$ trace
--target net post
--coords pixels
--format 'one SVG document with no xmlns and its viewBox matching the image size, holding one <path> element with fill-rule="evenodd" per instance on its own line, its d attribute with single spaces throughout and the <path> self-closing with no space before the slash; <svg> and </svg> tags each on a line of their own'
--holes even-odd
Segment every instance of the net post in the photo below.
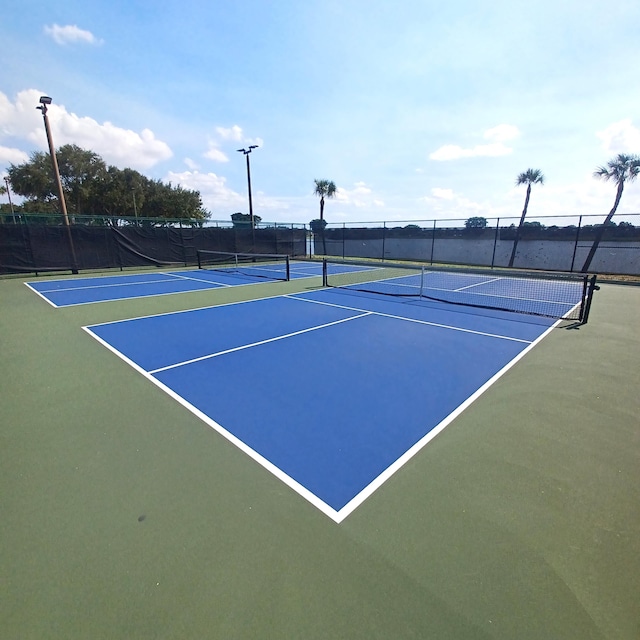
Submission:
<svg viewBox="0 0 640 640">
<path fill-rule="evenodd" d="M 594 274 L 589 280 L 588 288 L 584 308 L 580 320 L 581 324 L 586 324 L 588 321 L 593 295 L 596 290 L 600 290 L 596 283 L 597 281 L 597 276 Z"/>
<path fill-rule="evenodd" d="M 290 259 L 289 255 L 287 255 L 285 256 L 286 262 L 286 281 L 290 281 Z"/>
<path fill-rule="evenodd" d="M 423 296 L 424 282 L 425 272 L 425 268 L 422 264 L 421 269 L 420 288 L 419 293 L 419 297 L 422 298 Z"/>
<path fill-rule="evenodd" d="M 322 272 L 322 286 L 327 288 L 328 284 L 328 276 L 327 259 L 325 258 L 323 259 Z"/>
<path fill-rule="evenodd" d="M 197 259 L 198 269 L 202 269 L 201 252 L 200 250 L 197 250 Z"/>
</svg>

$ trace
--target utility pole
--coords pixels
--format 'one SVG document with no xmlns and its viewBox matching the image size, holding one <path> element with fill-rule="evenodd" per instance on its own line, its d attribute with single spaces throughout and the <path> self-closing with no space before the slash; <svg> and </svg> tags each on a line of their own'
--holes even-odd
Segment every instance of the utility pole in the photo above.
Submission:
<svg viewBox="0 0 640 640">
<path fill-rule="evenodd" d="M 250 166 L 249 155 L 253 149 L 258 148 L 258 145 L 251 145 L 246 149 L 239 149 L 236 151 L 243 153 L 246 158 L 247 171 L 248 191 L 250 222 L 252 231 L 253 247 L 255 253 L 255 226 L 252 203 L 251 179 L 250 172 Z"/>
<path fill-rule="evenodd" d="M 53 169 L 61 210 L 66 230 L 71 254 L 72 266 L 72 273 L 77 275 L 78 271 L 77 259 L 67 212 L 66 203 L 63 190 L 54 146 L 49 124 L 47 113 L 47 105 L 52 104 L 52 98 L 47 96 L 41 96 L 39 101 L 41 106 L 35 107 L 42 112 Z"/>
</svg>

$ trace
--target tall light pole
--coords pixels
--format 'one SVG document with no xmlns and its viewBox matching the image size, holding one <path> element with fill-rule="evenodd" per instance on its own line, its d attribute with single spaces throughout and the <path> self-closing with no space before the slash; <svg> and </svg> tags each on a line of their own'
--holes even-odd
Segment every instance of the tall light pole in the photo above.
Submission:
<svg viewBox="0 0 640 640">
<path fill-rule="evenodd" d="M 52 164 L 60 205 L 66 229 L 71 254 L 72 264 L 72 273 L 77 275 L 78 271 L 77 261 L 67 212 L 66 203 L 62 186 L 55 150 L 49 124 L 47 113 L 47 105 L 52 104 L 52 98 L 47 96 L 41 96 L 39 101 L 41 105 L 35 108 L 42 111 L 43 117 Z"/>
<path fill-rule="evenodd" d="M 253 214 L 252 201 L 251 185 L 250 168 L 249 155 L 253 149 L 258 148 L 258 145 L 251 145 L 246 149 L 241 149 L 237 150 L 245 155 L 246 159 L 247 169 L 248 191 L 249 207 L 250 220 L 252 231 L 255 229 L 254 218 Z M 255 248 L 255 241 L 254 243 L 254 250 Z"/>
<path fill-rule="evenodd" d="M 4 179 L 6 186 L 7 195 L 9 200 L 10 208 L 14 224 L 16 223 L 15 213 L 14 210 L 12 202 L 11 197 L 10 183 L 8 177 L 5 176 Z"/>
</svg>

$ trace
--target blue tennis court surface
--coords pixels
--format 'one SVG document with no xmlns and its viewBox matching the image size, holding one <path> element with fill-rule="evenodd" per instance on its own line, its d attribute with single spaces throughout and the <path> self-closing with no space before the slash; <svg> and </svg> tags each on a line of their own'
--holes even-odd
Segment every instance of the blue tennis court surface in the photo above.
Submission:
<svg viewBox="0 0 640 640">
<path fill-rule="evenodd" d="M 345 518 L 540 339 L 554 322 L 501 312 L 472 312 L 446 304 L 391 301 L 381 297 L 324 288 L 317 291 L 84 327 L 86 331 L 338 523 Z"/>
<path fill-rule="evenodd" d="M 237 273 L 232 269 L 218 269 L 214 270 L 202 269 L 79 278 L 30 282 L 25 284 L 56 308 L 92 303 L 197 291 L 265 282 L 274 266 L 265 264 L 263 278 Z M 292 279 L 320 276 L 322 268 L 321 263 L 309 263 L 292 261 L 290 266 Z M 256 268 L 254 272 L 260 271 Z"/>
</svg>

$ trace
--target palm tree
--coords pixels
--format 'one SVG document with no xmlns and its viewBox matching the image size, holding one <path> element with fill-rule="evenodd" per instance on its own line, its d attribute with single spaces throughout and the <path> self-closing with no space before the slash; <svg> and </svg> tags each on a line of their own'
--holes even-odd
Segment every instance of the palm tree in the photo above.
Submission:
<svg viewBox="0 0 640 640">
<path fill-rule="evenodd" d="M 323 215 L 324 209 L 325 197 L 330 198 L 334 197 L 337 189 L 333 181 L 314 179 L 315 185 L 314 195 L 320 196 L 320 220 L 325 220 Z"/>
<path fill-rule="evenodd" d="M 606 228 L 609 224 L 618 207 L 626 181 L 632 182 L 640 174 L 640 156 L 636 155 L 622 154 L 618 154 L 615 158 L 609 161 L 606 166 L 598 167 L 593 175 L 606 181 L 611 180 L 615 181 L 617 185 L 617 190 L 614 205 L 601 226 L 598 230 L 592 246 L 582 268 L 583 274 L 588 271 L 593 258 L 604 235 Z"/>
<path fill-rule="evenodd" d="M 333 181 L 314 179 L 315 185 L 314 195 L 320 196 L 320 221 L 324 221 L 324 211 L 325 197 L 332 198 L 336 195 L 336 186 Z M 326 242 L 324 230 L 324 225 L 322 228 L 323 254 L 326 255 Z"/>
<path fill-rule="evenodd" d="M 544 176 L 540 170 L 536 169 L 529 169 L 524 172 L 519 174 L 516 181 L 516 186 L 526 184 L 527 187 L 524 207 L 516 233 L 516 234 L 508 267 L 513 267 L 517 248 L 520 237 L 526 216 L 530 198 L 532 184 L 544 184 Z"/>
</svg>

